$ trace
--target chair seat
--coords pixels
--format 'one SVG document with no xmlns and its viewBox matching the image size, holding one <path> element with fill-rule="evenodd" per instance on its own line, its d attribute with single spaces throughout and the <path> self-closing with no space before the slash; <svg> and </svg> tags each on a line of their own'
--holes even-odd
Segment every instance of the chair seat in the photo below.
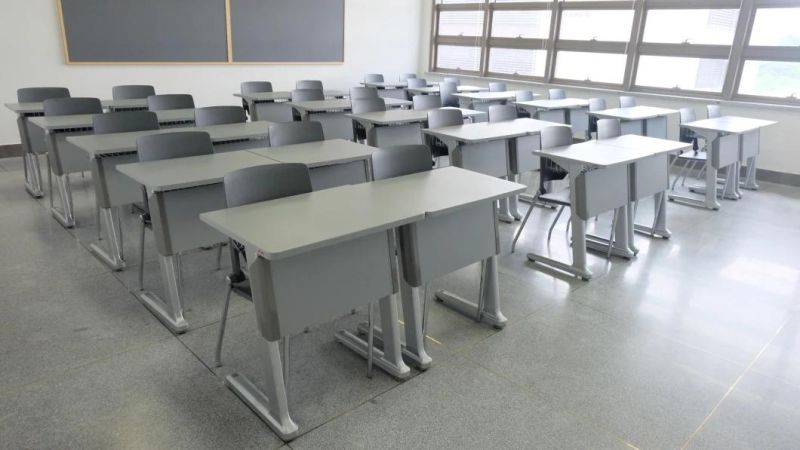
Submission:
<svg viewBox="0 0 800 450">
<path fill-rule="evenodd" d="M 549 203 L 564 206 L 570 206 L 570 191 L 567 189 L 556 192 L 543 194 L 538 197 L 538 200 L 545 203 Z"/>
<path fill-rule="evenodd" d="M 690 150 L 681 154 L 676 157 L 681 160 L 702 161 L 707 161 L 707 152 L 701 151 L 695 152 Z"/>
</svg>

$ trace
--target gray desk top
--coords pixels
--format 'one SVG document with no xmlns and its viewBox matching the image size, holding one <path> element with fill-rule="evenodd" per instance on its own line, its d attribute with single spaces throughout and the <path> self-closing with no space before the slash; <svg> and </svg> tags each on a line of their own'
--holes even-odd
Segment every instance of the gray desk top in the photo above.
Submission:
<svg viewBox="0 0 800 450">
<path fill-rule="evenodd" d="M 408 91 L 414 94 L 434 94 L 439 93 L 439 86 L 427 86 L 429 87 L 413 88 L 407 88 Z M 488 88 L 469 85 L 458 85 L 457 88 L 457 92 L 462 93 L 477 92 L 488 91 Z"/>
<path fill-rule="evenodd" d="M 154 192 L 167 191 L 220 183 L 226 174 L 232 171 L 248 167 L 271 164 L 277 164 L 277 162 L 252 153 L 246 150 L 237 151 L 198 156 L 117 165 L 117 170 Z"/>
<path fill-rule="evenodd" d="M 599 140 L 593 140 L 556 148 L 532 151 L 534 155 L 549 157 L 559 161 L 563 161 L 598 167 L 607 167 L 622 164 L 628 164 L 658 154 L 677 151 L 689 148 L 690 144 L 675 141 L 631 135 L 626 135 L 622 137 Z"/>
<path fill-rule="evenodd" d="M 543 110 L 579 109 L 588 107 L 589 100 L 573 98 L 568 98 L 564 99 L 545 99 L 519 102 L 515 102 L 515 104 L 521 107 L 528 107 Z"/>
<path fill-rule="evenodd" d="M 347 114 L 347 116 L 363 122 L 379 125 L 405 124 L 410 123 L 419 123 L 427 120 L 427 113 L 431 110 L 416 110 L 394 109 L 392 110 L 358 114 Z M 458 109 L 462 111 L 463 117 L 468 118 L 486 114 L 485 112 L 468 109 L 460 108 L 445 107 L 440 109 Z"/>
<path fill-rule="evenodd" d="M 104 108 L 117 109 L 136 109 L 147 108 L 147 103 L 146 99 L 137 99 L 115 100 L 106 99 L 108 100 L 101 100 L 101 103 Z M 44 111 L 42 102 L 25 102 L 23 103 L 5 103 L 5 107 L 18 114 L 42 114 Z"/>
<path fill-rule="evenodd" d="M 480 201 L 505 197 L 525 190 L 525 186 L 454 167 L 439 169 L 375 182 L 344 186 L 287 198 L 201 214 L 200 219 L 224 234 L 258 249 L 259 254 L 268 259 L 280 259 L 414 222 Z"/>
<path fill-rule="evenodd" d="M 504 91 L 502 92 L 481 92 L 459 93 L 454 94 L 455 97 L 466 99 L 481 101 L 487 101 L 510 100 L 516 98 L 516 91 Z"/>
<path fill-rule="evenodd" d="M 515 120 L 491 123 L 487 122 L 475 123 L 432 129 L 424 129 L 423 133 L 431 135 L 443 140 L 449 140 L 469 144 L 502 139 L 507 139 L 529 135 L 538 134 L 542 129 L 552 126 L 559 126 L 564 127 L 569 125 L 558 123 L 526 118 L 515 119 Z"/>
<path fill-rule="evenodd" d="M 707 119 L 681 124 L 681 127 L 684 127 L 699 131 L 706 131 L 719 132 L 729 134 L 740 134 L 749 132 L 764 127 L 776 124 L 778 122 L 772 121 L 732 116 L 724 116 L 716 118 Z"/>
<path fill-rule="evenodd" d="M 680 112 L 676 110 L 656 107 L 644 106 L 633 106 L 635 107 L 609 109 L 598 111 L 592 111 L 588 114 L 603 118 L 614 118 L 627 121 L 648 119 L 665 116 L 671 114 L 676 114 Z"/>
<path fill-rule="evenodd" d="M 381 82 L 363 82 L 363 80 L 360 84 L 367 87 L 375 87 L 381 89 L 402 89 L 407 86 L 407 82 L 404 81 L 390 82 L 385 81 Z"/>
<path fill-rule="evenodd" d="M 326 100 L 297 102 L 290 102 L 289 104 L 293 107 L 299 110 L 310 112 L 345 111 L 349 111 L 351 108 L 351 101 L 348 99 L 330 99 Z M 410 101 L 393 98 L 384 98 L 385 103 L 387 108 L 406 106 L 414 104 Z"/>
<path fill-rule="evenodd" d="M 99 135 L 69 136 L 67 141 L 87 152 L 90 157 L 96 157 L 104 154 L 136 151 L 136 139 L 141 136 L 152 134 L 194 130 L 208 131 L 213 142 L 220 142 L 241 139 L 248 139 L 267 138 L 269 127 L 273 123 L 266 121 L 259 121 L 233 124 L 216 125 L 205 127 L 190 127 L 179 129 L 166 129 Z"/>
<path fill-rule="evenodd" d="M 370 159 L 372 154 L 377 148 L 364 145 L 342 139 L 320 141 L 276 147 L 268 147 L 248 150 L 254 154 L 284 163 L 302 163 L 310 168 Z"/>
<path fill-rule="evenodd" d="M 81 128 L 91 128 L 93 124 L 92 121 L 93 114 L 82 114 L 78 115 L 54 116 L 42 116 L 30 118 L 30 122 L 35 125 L 48 131 Z M 194 122 L 194 109 L 181 109 L 160 111 L 156 112 L 157 117 L 160 124 L 181 123 Z"/>
<path fill-rule="evenodd" d="M 291 100 L 291 91 L 276 91 L 272 92 L 248 93 L 234 93 L 233 95 L 249 101 L 261 102 L 272 101 L 287 101 Z M 337 90 L 325 90 L 324 95 L 329 98 L 346 97 L 350 94 L 346 92 Z"/>
</svg>

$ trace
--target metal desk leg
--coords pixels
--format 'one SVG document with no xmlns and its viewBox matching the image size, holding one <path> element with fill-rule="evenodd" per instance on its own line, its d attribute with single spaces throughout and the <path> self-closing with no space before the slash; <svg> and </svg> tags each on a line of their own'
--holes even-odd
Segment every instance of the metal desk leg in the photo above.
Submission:
<svg viewBox="0 0 800 450">
<path fill-rule="evenodd" d="M 139 293 L 139 297 L 148 309 L 172 331 L 175 333 L 184 333 L 188 328 L 188 324 L 183 316 L 183 304 L 181 294 L 181 289 L 178 271 L 177 255 L 159 255 L 159 262 L 161 269 L 162 279 L 166 291 L 167 299 L 163 300 L 153 292 L 144 290 Z"/>
<path fill-rule="evenodd" d="M 739 181 L 740 162 L 738 161 L 726 167 L 726 171 L 727 171 L 722 193 L 723 198 L 733 200 L 737 200 L 741 197 L 736 192 Z M 706 191 L 708 191 L 710 186 L 717 186 L 715 185 L 706 185 Z M 711 189 L 711 191 L 715 191 L 715 189 Z"/>
<path fill-rule="evenodd" d="M 17 123 L 21 141 L 23 153 L 23 165 L 25 180 L 25 188 L 28 193 L 35 198 L 39 198 L 43 197 L 41 170 L 37 156 L 32 150 L 30 144 L 30 139 L 28 131 L 28 122 L 27 117 L 20 115 L 17 119 Z"/>
<path fill-rule="evenodd" d="M 435 293 L 436 298 L 447 306 L 463 314 L 474 318 L 479 322 L 484 322 L 498 329 L 504 328 L 508 319 L 501 313 L 500 306 L 497 256 L 492 256 L 481 262 L 481 281 L 478 305 L 445 290 L 440 290 Z"/>
<path fill-rule="evenodd" d="M 105 249 L 96 243 L 92 243 L 89 247 L 91 252 L 114 271 L 119 271 L 124 269 L 126 265 L 122 255 L 122 240 L 121 231 L 118 227 L 119 207 L 111 208 L 100 208 L 100 222 L 97 224 L 101 231 L 105 230 L 106 237 L 105 241 L 109 249 Z"/>
<path fill-rule="evenodd" d="M 251 121 L 252 122 L 258 121 L 257 103 L 253 100 L 247 100 Z"/>
<path fill-rule="evenodd" d="M 636 224 L 634 226 L 634 231 L 652 236 L 656 235 L 666 239 L 671 238 L 671 232 L 667 227 L 667 196 L 665 191 L 654 196 L 654 219 L 652 227 Z"/>
<path fill-rule="evenodd" d="M 519 211 L 518 206 L 518 196 L 516 195 L 508 197 L 509 213 L 514 219 L 518 221 L 522 219 L 522 215 Z M 517 182 L 518 178 L 518 175 L 511 175 L 505 178 L 510 181 Z"/>
<path fill-rule="evenodd" d="M 742 187 L 749 190 L 758 190 L 759 188 L 756 177 L 757 175 L 757 164 L 758 156 L 753 156 L 749 158 L 748 157 L 747 162 L 746 177 Z"/>
<path fill-rule="evenodd" d="M 60 224 L 66 228 L 71 228 L 75 226 L 74 212 L 71 188 L 68 174 L 63 174 L 56 177 L 56 183 L 60 200 L 61 207 L 51 206 L 51 212 L 53 216 Z"/>
<path fill-rule="evenodd" d="M 289 414 L 287 388 L 284 377 L 279 342 L 264 341 L 264 347 L 266 356 L 265 373 L 267 380 L 265 386 L 267 392 L 263 392 L 244 375 L 235 372 L 225 377 L 225 384 L 230 389 L 246 404 L 283 440 L 290 440 L 296 437 L 299 433 L 298 425 L 292 420 Z"/>
<path fill-rule="evenodd" d="M 586 240 L 586 246 L 601 253 L 607 253 L 609 245 L 612 245 L 611 252 L 612 255 L 628 259 L 633 258 L 639 250 L 634 247 L 632 240 L 633 234 L 633 215 L 631 206 L 628 204 L 614 211 L 617 216 L 614 227 L 614 242 L 610 243 L 606 238 L 594 235 L 587 235 Z"/>
</svg>

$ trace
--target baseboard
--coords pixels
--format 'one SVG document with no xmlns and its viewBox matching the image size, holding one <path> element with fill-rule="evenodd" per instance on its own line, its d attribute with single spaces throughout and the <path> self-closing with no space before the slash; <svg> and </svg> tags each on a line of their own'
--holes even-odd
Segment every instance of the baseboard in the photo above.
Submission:
<svg viewBox="0 0 800 450">
<path fill-rule="evenodd" d="M 787 185 L 795 187 L 800 187 L 800 174 L 785 173 L 764 169 L 757 169 L 757 180 L 767 182 L 778 184 Z"/>
<path fill-rule="evenodd" d="M 6 145 L 0 145 L 0 158 L 18 157 L 23 155 L 22 150 L 21 144 L 8 144 Z"/>
</svg>

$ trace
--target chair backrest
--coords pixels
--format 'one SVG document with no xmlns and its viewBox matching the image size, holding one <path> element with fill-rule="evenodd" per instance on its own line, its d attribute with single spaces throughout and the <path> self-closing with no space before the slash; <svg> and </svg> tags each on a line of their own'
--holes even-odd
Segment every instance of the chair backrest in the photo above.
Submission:
<svg viewBox="0 0 800 450">
<path fill-rule="evenodd" d="M 372 154 L 373 179 L 378 180 L 406 175 L 432 170 L 431 157 L 431 150 L 425 145 L 402 145 L 400 146 L 392 146 L 379 149 Z"/>
<path fill-rule="evenodd" d="M 100 100 L 95 98 L 66 97 L 68 98 L 55 98 L 45 99 L 43 102 L 44 116 L 74 115 L 81 114 L 101 114 L 103 110 Z"/>
<path fill-rule="evenodd" d="M 707 112 L 707 117 L 710 118 L 716 118 L 721 117 L 721 109 L 720 105 L 716 104 L 710 104 L 706 106 Z"/>
<path fill-rule="evenodd" d="M 244 94 L 250 93 L 273 92 L 272 84 L 268 81 L 245 81 L 240 84 L 240 92 Z"/>
<path fill-rule="evenodd" d="M 417 77 L 416 73 L 404 73 L 399 76 L 399 81 L 406 81 L 410 79 L 416 79 Z"/>
<path fill-rule="evenodd" d="M 95 114 L 92 118 L 94 134 L 102 134 L 117 133 L 139 131 L 155 130 L 159 129 L 159 124 L 157 116 L 154 112 L 148 111 L 121 111 L 101 114 Z"/>
<path fill-rule="evenodd" d="M 148 110 L 152 111 L 156 111 L 193 108 L 195 107 L 193 97 L 189 94 L 163 94 L 159 95 L 154 95 L 147 97 Z"/>
<path fill-rule="evenodd" d="M 620 96 L 619 99 L 620 108 L 624 108 L 637 106 L 636 105 L 636 101 L 634 97 L 632 96 Z"/>
<path fill-rule="evenodd" d="M 297 102 L 308 101 L 315 101 L 324 100 L 325 98 L 323 91 L 320 89 L 294 89 L 291 94 L 291 101 Z"/>
<path fill-rule="evenodd" d="M 379 97 L 377 88 L 373 87 L 352 87 L 350 90 L 350 99 L 353 100 L 372 98 L 377 98 Z"/>
<path fill-rule="evenodd" d="M 145 99 L 150 96 L 156 95 L 155 88 L 150 85 L 119 85 L 112 87 L 112 98 L 115 100 L 138 99 Z"/>
<path fill-rule="evenodd" d="M 138 157 L 140 162 L 179 158 L 203 155 L 208 155 L 214 153 L 213 145 L 209 133 L 202 131 L 177 131 L 168 133 L 147 135 L 138 137 L 136 141 Z"/>
<path fill-rule="evenodd" d="M 566 98 L 566 93 L 564 89 L 558 88 L 554 88 L 548 90 L 549 99 L 553 100 L 564 99 Z"/>
<path fill-rule="evenodd" d="M 679 127 L 679 141 L 687 143 L 692 143 L 696 151 L 696 144 L 697 134 L 693 130 L 683 127 Z M 680 108 L 680 123 L 682 124 L 692 122 L 697 120 L 696 111 L 692 108 L 687 107 L 683 108 Z"/>
<path fill-rule="evenodd" d="M 432 109 L 427 114 L 428 127 L 432 129 L 458 125 L 462 125 L 464 121 L 462 112 L 457 109 Z"/>
<path fill-rule="evenodd" d="M 516 91 L 516 96 L 515 94 L 516 101 L 520 102 L 523 101 L 531 101 L 535 98 L 532 91 L 526 91 L 528 90 L 524 91 Z"/>
<path fill-rule="evenodd" d="M 195 108 L 195 126 L 200 127 L 213 125 L 237 123 L 244 123 L 247 119 L 244 109 L 240 106 L 210 106 L 212 107 Z"/>
<path fill-rule="evenodd" d="M 442 81 L 445 82 L 453 82 L 457 84 L 458 85 L 460 85 L 460 79 L 459 79 L 455 77 L 444 77 Z"/>
<path fill-rule="evenodd" d="M 437 95 L 415 95 L 412 99 L 413 105 L 413 109 L 418 110 L 425 110 L 438 108 L 442 107 L 441 97 Z"/>
<path fill-rule="evenodd" d="M 422 88 L 427 86 L 427 81 L 426 79 L 418 78 L 411 78 L 406 80 L 407 82 L 407 87 L 410 88 Z"/>
<path fill-rule="evenodd" d="M 295 89 L 316 89 L 323 90 L 323 86 L 322 81 L 318 80 L 297 80 Z"/>
<path fill-rule="evenodd" d="M 304 164 L 296 163 L 287 163 L 256 166 L 236 170 L 225 175 L 223 180 L 226 198 L 226 203 L 229 208 L 286 197 L 308 193 L 312 191 L 312 187 L 308 168 Z"/>
<path fill-rule="evenodd" d="M 458 98 L 454 96 L 458 91 L 458 87 L 455 83 L 451 82 L 443 82 L 445 83 L 440 83 L 439 88 L 440 92 L 439 93 L 442 106 L 451 107 L 459 107 L 459 102 Z"/>
<path fill-rule="evenodd" d="M 680 108 L 679 113 L 680 111 L 680 124 L 696 121 L 696 111 L 692 108 L 686 107 L 684 108 Z"/>
<path fill-rule="evenodd" d="M 358 114 L 371 112 L 384 111 L 386 110 L 385 99 L 378 97 L 373 98 L 359 99 L 351 99 L 351 110 L 353 114 Z"/>
<path fill-rule="evenodd" d="M 507 91 L 507 88 L 506 83 L 500 82 L 490 82 L 488 86 L 490 92 L 503 92 Z"/>
<path fill-rule="evenodd" d="M 622 136 L 622 131 L 620 121 L 617 119 L 600 119 L 597 123 L 597 139 L 607 139 Z"/>
<path fill-rule="evenodd" d="M 491 105 L 488 109 L 488 122 L 497 122 L 513 120 L 518 117 L 517 112 L 516 106 L 512 105 Z"/>
<path fill-rule="evenodd" d="M 367 83 L 383 82 L 385 77 L 381 74 L 377 74 L 373 73 L 374 74 L 366 74 L 363 80 Z"/>
<path fill-rule="evenodd" d="M 312 121 L 304 121 L 302 122 L 293 122 L 277 123 L 270 126 L 269 131 L 270 146 L 280 146 L 325 140 L 322 126 L 320 122 Z"/>
<path fill-rule="evenodd" d="M 70 97 L 70 93 L 68 89 L 63 87 L 29 87 L 27 88 L 21 88 L 17 90 L 17 98 L 18 102 L 42 102 L 47 99 L 54 98 L 63 98 Z"/>
<path fill-rule="evenodd" d="M 607 109 L 607 104 L 605 99 L 603 98 L 590 98 L 589 101 L 589 111 L 601 111 Z"/>
<path fill-rule="evenodd" d="M 546 149 L 559 147 L 573 144 L 573 136 L 571 127 L 567 126 L 552 126 L 542 129 L 540 136 L 541 140 L 541 148 Z"/>
</svg>

